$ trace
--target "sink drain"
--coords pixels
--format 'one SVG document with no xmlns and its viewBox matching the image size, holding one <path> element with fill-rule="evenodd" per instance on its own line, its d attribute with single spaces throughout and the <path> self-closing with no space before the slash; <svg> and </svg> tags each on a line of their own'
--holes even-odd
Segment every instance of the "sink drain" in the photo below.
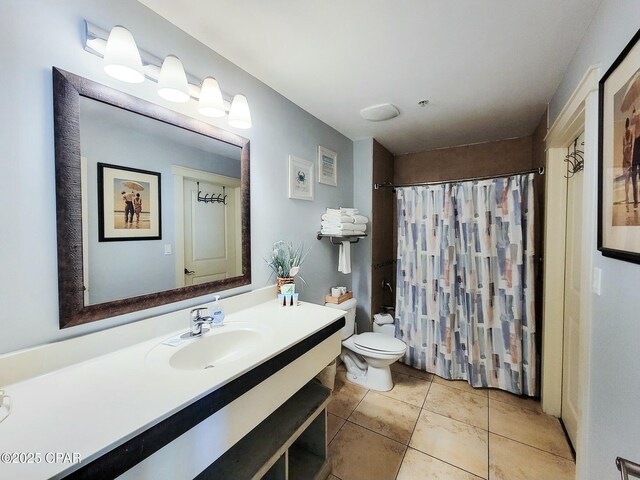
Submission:
<svg viewBox="0 0 640 480">
<path fill-rule="evenodd" d="M 214 365 L 210 364 L 208 365 L 207 365 L 203 368 L 205 369 L 214 368 Z"/>
</svg>

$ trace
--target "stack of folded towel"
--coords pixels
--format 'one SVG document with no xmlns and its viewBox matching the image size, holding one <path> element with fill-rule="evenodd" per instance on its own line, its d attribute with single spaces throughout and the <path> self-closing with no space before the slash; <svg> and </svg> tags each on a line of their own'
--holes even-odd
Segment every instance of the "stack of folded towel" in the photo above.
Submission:
<svg viewBox="0 0 640 480">
<path fill-rule="evenodd" d="M 327 208 L 326 213 L 322 215 L 321 230 L 321 234 L 332 235 L 364 235 L 366 231 L 366 227 L 368 222 L 368 217 L 358 214 L 358 210 L 354 208 L 338 208 L 340 209 Z"/>
</svg>

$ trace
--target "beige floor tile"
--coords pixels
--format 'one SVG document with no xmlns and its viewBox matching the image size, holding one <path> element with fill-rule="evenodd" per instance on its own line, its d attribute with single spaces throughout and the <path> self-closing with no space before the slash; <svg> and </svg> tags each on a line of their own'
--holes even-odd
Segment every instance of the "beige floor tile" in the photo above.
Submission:
<svg viewBox="0 0 640 480">
<path fill-rule="evenodd" d="M 433 376 L 432 374 L 412 367 L 399 362 L 394 362 L 390 367 L 392 372 L 399 373 L 423 379 L 428 381 L 432 380 Z"/>
<path fill-rule="evenodd" d="M 499 401 L 491 401 L 489 411 L 489 430 L 493 433 L 506 437 L 568 459 L 573 459 L 563 430 L 557 418 L 532 410 L 515 406 Z"/>
<path fill-rule="evenodd" d="M 539 400 L 531 398 L 515 395 L 505 391 L 494 389 L 490 389 L 488 392 L 489 399 L 511 404 L 512 405 L 530 409 L 538 412 L 542 412 L 541 404 Z"/>
<path fill-rule="evenodd" d="M 332 463 L 332 474 L 343 480 L 394 480 L 399 469 L 406 447 L 400 443 L 356 425 L 346 422 L 329 446 L 329 453 Z"/>
<path fill-rule="evenodd" d="M 575 480 L 575 466 L 574 462 L 566 459 L 490 433 L 490 480 L 539 480 L 543 479 L 556 480 Z"/>
<path fill-rule="evenodd" d="M 338 371 L 336 375 L 336 379 L 331 401 L 328 406 L 328 412 L 344 419 L 347 419 L 367 392 L 367 389 L 352 383 L 346 380 L 346 371 Z"/>
<path fill-rule="evenodd" d="M 370 390 L 349 418 L 350 421 L 393 439 L 406 445 L 409 441 L 414 428 L 420 413 L 420 408 L 398 400 L 385 396 Z"/>
<path fill-rule="evenodd" d="M 423 408 L 447 417 L 487 430 L 488 428 L 488 399 L 484 397 L 466 392 L 436 383 L 431 385 Z"/>
<path fill-rule="evenodd" d="M 418 407 L 422 407 L 430 386 L 431 382 L 426 380 L 399 373 L 392 373 L 394 385 L 391 391 L 384 392 L 380 392 L 381 394 L 410 404 Z"/>
<path fill-rule="evenodd" d="M 471 393 L 487 397 L 488 393 L 488 389 L 476 388 L 472 387 L 467 381 L 463 380 L 448 380 L 440 377 L 436 375 L 433 375 L 433 382 L 436 383 L 461 390 L 468 393 Z"/>
<path fill-rule="evenodd" d="M 333 439 L 337 433 L 344 424 L 346 420 L 339 417 L 328 412 L 327 417 L 327 442 L 330 443 Z"/>
<path fill-rule="evenodd" d="M 423 409 L 410 442 L 410 446 L 436 458 L 486 479 L 488 472 L 488 432 L 481 429 L 437 414 Z"/>
<path fill-rule="evenodd" d="M 396 480 L 479 480 L 480 478 L 468 472 L 464 471 L 414 449 L 409 448 L 406 453 Z"/>
</svg>

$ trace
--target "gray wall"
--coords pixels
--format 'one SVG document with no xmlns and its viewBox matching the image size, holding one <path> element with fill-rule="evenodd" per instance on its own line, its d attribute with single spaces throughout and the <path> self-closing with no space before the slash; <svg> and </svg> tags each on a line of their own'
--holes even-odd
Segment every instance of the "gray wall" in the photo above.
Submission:
<svg viewBox="0 0 640 480">
<path fill-rule="evenodd" d="M 620 478 L 613 461 L 619 455 L 640 463 L 638 400 L 640 396 L 638 341 L 640 337 L 640 297 L 637 292 L 640 285 L 640 266 L 604 257 L 597 251 L 591 251 L 595 267 L 602 268 L 602 285 L 601 296 L 593 296 L 593 316 L 591 332 L 589 332 L 591 357 L 589 364 L 584 365 L 589 377 L 590 404 L 587 411 L 588 424 L 581 426 L 587 429 L 589 441 L 586 458 L 582 459 L 589 479 Z M 600 63 L 602 76 L 640 27 L 640 6 L 637 0 L 604 0 L 583 39 L 550 105 L 551 123 L 555 120 L 589 66 Z"/>
<path fill-rule="evenodd" d="M 124 24 L 133 33 L 139 46 L 160 57 L 170 53 L 178 55 L 189 72 L 200 78 L 213 74 L 227 93 L 245 93 L 250 103 L 253 125 L 250 131 L 235 131 L 251 140 L 252 286 L 226 291 L 223 296 L 265 286 L 270 278 L 263 260 L 275 240 L 304 241 L 313 248 L 301 272 L 307 282 L 301 298 L 320 303 L 331 285 L 342 284 L 351 287 L 350 278 L 337 272 L 337 248 L 315 239 L 322 211 L 329 205 L 353 204 L 353 185 L 352 142 L 242 70 L 138 3 L 130 0 L 67 0 L 60 2 L 41 0 L 3 0 L 0 4 L 0 28 L 4 43 L 0 50 L 0 69 L 3 87 L 0 91 L 0 132 L 2 184 L 0 191 L 0 266 L 2 273 L 0 284 L 0 353 L 80 335 L 211 300 L 209 296 L 63 330 L 58 327 L 57 269 L 51 66 L 55 66 L 192 116 L 197 116 L 194 101 L 184 105 L 166 103 L 156 95 L 153 82 L 131 85 L 111 79 L 103 72 L 100 59 L 83 50 L 83 18 L 107 29 L 116 24 Z M 316 184 L 314 203 L 287 199 L 288 154 L 315 161 L 318 144 L 338 152 L 338 188 Z M 225 122 L 210 121 L 230 131 Z"/>
</svg>

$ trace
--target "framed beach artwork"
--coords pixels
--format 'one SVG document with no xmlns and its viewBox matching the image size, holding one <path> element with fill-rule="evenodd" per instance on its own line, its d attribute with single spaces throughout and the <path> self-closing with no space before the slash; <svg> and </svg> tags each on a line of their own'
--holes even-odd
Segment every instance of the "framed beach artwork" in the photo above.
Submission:
<svg viewBox="0 0 640 480">
<path fill-rule="evenodd" d="M 318 157 L 317 161 L 318 165 L 318 179 L 319 183 L 333 186 L 337 186 L 337 153 L 334 152 L 322 146 L 318 146 Z"/>
<path fill-rule="evenodd" d="M 599 86 L 599 199 L 598 249 L 606 256 L 640 264 L 640 31 L 638 31 L 601 80 Z"/>
<path fill-rule="evenodd" d="M 154 240 L 161 239 L 161 216 L 160 211 L 161 203 L 160 180 L 160 173 L 121 166 L 97 163 L 98 191 L 98 238 L 100 242 L 138 240 Z"/>
<path fill-rule="evenodd" d="M 289 155 L 289 167 L 288 171 L 289 179 L 289 198 L 294 199 L 313 201 L 314 197 L 314 180 L 313 176 L 314 172 L 313 166 L 313 162 Z"/>
</svg>

